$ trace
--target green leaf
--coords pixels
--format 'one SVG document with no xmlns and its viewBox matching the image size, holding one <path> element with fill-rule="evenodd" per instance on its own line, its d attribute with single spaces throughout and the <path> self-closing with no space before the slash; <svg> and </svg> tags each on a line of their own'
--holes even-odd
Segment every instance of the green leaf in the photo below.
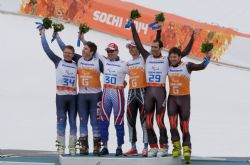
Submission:
<svg viewBox="0 0 250 165">
<path fill-rule="evenodd" d="M 52 20 L 47 17 L 43 19 L 43 27 L 46 29 L 52 28 Z"/>
<path fill-rule="evenodd" d="M 214 35 L 214 32 L 210 31 L 208 34 L 207 39 L 208 37 L 208 41 L 211 41 Z"/>
<path fill-rule="evenodd" d="M 60 23 L 53 23 L 53 26 L 52 24 L 54 31 L 55 32 L 59 32 L 63 30 L 64 29 L 64 25 Z"/>
<path fill-rule="evenodd" d="M 87 33 L 90 29 L 85 22 L 84 24 L 80 24 L 79 28 L 79 32 L 80 34 L 85 33 Z"/>
<path fill-rule="evenodd" d="M 130 17 L 133 21 L 134 20 L 141 17 L 141 15 L 137 9 L 133 9 L 131 12 Z"/>
<path fill-rule="evenodd" d="M 164 22 L 165 21 L 165 17 L 163 13 L 162 13 L 155 15 L 155 21 L 158 22 Z"/>
<path fill-rule="evenodd" d="M 32 2 L 33 5 L 38 3 L 37 2 L 36 0 L 30 0 L 29 3 L 31 4 Z"/>
<path fill-rule="evenodd" d="M 201 48 L 201 52 L 203 53 L 207 53 L 213 49 L 213 43 L 209 43 L 205 42 L 206 43 L 202 43 Z"/>
</svg>

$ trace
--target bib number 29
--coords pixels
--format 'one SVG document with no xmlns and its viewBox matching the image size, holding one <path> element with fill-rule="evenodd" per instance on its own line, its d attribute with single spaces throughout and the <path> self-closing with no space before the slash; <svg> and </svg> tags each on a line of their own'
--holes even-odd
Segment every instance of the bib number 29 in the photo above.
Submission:
<svg viewBox="0 0 250 165">
<path fill-rule="evenodd" d="M 160 82 L 161 78 L 161 76 L 159 75 L 149 75 L 149 82 Z"/>
</svg>

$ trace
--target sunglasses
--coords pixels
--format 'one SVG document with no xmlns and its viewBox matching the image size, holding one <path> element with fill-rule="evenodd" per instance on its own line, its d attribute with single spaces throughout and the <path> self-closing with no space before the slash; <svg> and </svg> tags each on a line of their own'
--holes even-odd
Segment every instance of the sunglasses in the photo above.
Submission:
<svg viewBox="0 0 250 165">
<path fill-rule="evenodd" d="M 112 53 L 116 51 L 117 50 L 111 50 L 109 49 L 105 51 L 108 53 Z"/>
</svg>

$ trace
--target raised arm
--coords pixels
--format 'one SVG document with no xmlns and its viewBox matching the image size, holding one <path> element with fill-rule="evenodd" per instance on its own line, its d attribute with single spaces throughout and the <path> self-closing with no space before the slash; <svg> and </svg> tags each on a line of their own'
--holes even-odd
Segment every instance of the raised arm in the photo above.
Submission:
<svg viewBox="0 0 250 165">
<path fill-rule="evenodd" d="M 157 29 L 156 40 L 161 40 L 161 34 L 162 30 L 160 28 L 158 31 Z"/>
<path fill-rule="evenodd" d="M 62 51 L 64 50 L 65 44 L 60 37 L 58 33 L 54 34 L 56 35 L 56 40 L 59 46 Z M 74 61 L 77 63 L 78 61 L 82 56 L 78 54 L 75 53 L 72 59 Z"/>
<path fill-rule="evenodd" d="M 204 59 L 204 61 L 202 63 L 198 64 L 197 64 L 190 62 L 187 64 L 187 68 L 189 73 L 191 73 L 193 71 L 197 71 L 205 69 L 206 67 L 210 62 L 211 55 L 207 55 Z"/>
<path fill-rule="evenodd" d="M 131 27 L 133 38 L 134 41 L 137 47 L 137 48 L 142 56 L 143 56 L 144 60 L 148 59 L 146 58 L 151 54 L 146 50 L 145 50 L 142 44 L 136 29 L 134 22 L 132 22 Z"/>
<path fill-rule="evenodd" d="M 84 37 L 84 33 L 80 34 L 77 36 L 80 37 L 80 41 L 81 41 L 83 45 L 86 45 L 88 41 L 86 41 Z"/>
<path fill-rule="evenodd" d="M 194 42 L 194 38 L 195 32 L 193 32 L 191 36 L 190 40 L 185 49 L 182 51 L 181 56 L 183 57 L 187 56 L 190 52 L 192 48 Z"/>
<path fill-rule="evenodd" d="M 156 38 L 156 40 L 161 40 L 161 34 L 162 30 L 163 22 L 159 22 L 158 24 L 159 28 L 157 31 Z"/>
<path fill-rule="evenodd" d="M 60 37 L 58 33 L 54 34 L 56 35 L 56 40 L 59 46 L 62 51 L 64 50 L 65 44 Z"/>
<path fill-rule="evenodd" d="M 42 46 L 45 52 L 50 59 L 55 65 L 57 68 L 57 66 L 61 60 L 61 58 L 54 54 L 54 53 L 50 48 L 48 44 L 46 38 L 44 30 L 42 33 L 41 31 L 41 40 Z"/>
</svg>

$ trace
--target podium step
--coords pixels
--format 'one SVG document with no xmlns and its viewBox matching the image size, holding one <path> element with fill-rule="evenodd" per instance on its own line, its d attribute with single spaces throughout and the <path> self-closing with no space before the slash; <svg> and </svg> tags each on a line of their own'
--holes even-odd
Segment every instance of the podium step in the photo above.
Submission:
<svg viewBox="0 0 250 165">
<path fill-rule="evenodd" d="M 76 155 L 78 156 L 71 156 L 63 155 L 59 157 L 59 159 L 60 165 L 73 165 L 71 164 L 77 165 L 81 165 L 85 164 L 90 165 L 143 165 L 172 165 L 181 164 L 181 157 L 179 158 L 172 158 L 171 156 L 165 157 L 159 157 L 147 158 L 139 156 L 131 157 L 117 157 L 113 155 L 108 156 L 104 157 L 88 156 L 82 156 Z"/>
</svg>

